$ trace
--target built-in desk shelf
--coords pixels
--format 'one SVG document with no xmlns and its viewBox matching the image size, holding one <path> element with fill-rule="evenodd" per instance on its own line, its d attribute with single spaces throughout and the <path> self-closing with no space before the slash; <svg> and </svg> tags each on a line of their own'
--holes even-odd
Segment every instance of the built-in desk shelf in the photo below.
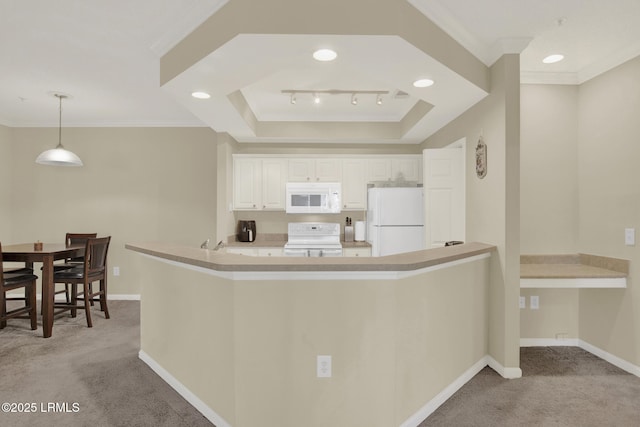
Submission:
<svg viewBox="0 0 640 427">
<path fill-rule="evenodd" d="M 568 255 L 521 255 L 520 288 L 626 288 L 629 269 L 629 261 L 620 259 L 584 254 L 572 254 Z"/>
</svg>

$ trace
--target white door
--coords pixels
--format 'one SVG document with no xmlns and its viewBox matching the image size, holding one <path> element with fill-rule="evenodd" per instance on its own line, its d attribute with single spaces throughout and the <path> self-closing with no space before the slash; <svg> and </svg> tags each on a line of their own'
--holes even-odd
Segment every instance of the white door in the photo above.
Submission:
<svg viewBox="0 0 640 427">
<path fill-rule="evenodd" d="M 448 241 L 456 240 L 465 241 L 465 151 L 464 144 L 459 148 L 427 149 L 423 150 L 424 166 L 425 212 L 426 216 L 425 228 L 426 248 L 442 247 Z"/>
</svg>

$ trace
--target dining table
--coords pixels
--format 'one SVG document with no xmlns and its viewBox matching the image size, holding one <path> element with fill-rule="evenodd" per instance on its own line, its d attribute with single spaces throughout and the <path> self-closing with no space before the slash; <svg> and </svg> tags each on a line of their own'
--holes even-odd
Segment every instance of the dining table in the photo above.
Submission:
<svg viewBox="0 0 640 427">
<path fill-rule="evenodd" d="M 3 260 L 13 262 L 24 262 L 26 267 L 33 268 L 33 263 L 42 263 L 42 316 L 43 334 L 44 338 L 48 338 L 52 336 L 55 291 L 54 286 L 54 261 L 67 258 L 80 257 L 84 255 L 85 245 L 67 245 L 63 243 L 44 243 L 36 248 L 36 244 L 32 243 L 17 244 L 2 246 L 2 252 Z"/>
</svg>

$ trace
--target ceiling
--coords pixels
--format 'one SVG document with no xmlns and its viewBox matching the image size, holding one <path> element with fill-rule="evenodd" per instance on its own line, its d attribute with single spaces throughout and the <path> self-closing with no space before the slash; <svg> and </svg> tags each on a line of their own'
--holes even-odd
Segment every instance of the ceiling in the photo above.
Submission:
<svg viewBox="0 0 640 427">
<path fill-rule="evenodd" d="M 164 85 L 160 85 L 160 57 L 228 2 L 224 0 L 113 0 L 108 2 L 0 0 L 0 124 L 12 127 L 58 126 L 58 101 L 51 93 L 63 93 L 71 96 L 63 105 L 63 127 L 208 126 L 220 132 L 227 132 L 240 142 L 290 142 L 418 143 L 484 97 L 485 91 L 401 37 L 380 34 L 367 36 L 282 34 L 274 35 L 238 34 Z M 640 54 L 640 2 L 636 0 L 540 0 L 522 3 L 506 0 L 406 0 L 488 66 L 506 52 L 520 52 L 522 83 L 579 84 Z M 318 46 L 330 46 L 339 53 L 332 63 L 318 63 L 310 55 Z M 321 105 L 313 104 L 310 93 L 297 93 L 295 106 L 286 90 L 341 90 L 344 94 L 321 94 Z M 431 88 L 416 89 L 410 83 L 420 76 L 433 78 L 436 82 Z M 351 105 L 352 91 L 383 91 L 382 104 L 378 106 L 375 95 L 357 93 L 358 105 Z M 542 65 L 541 59 L 551 53 L 564 53 L 565 60 L 556 64 Z M 212 93 L 210 100 L 195 100 L 188 95 L 198 86 Z"/>
</svg>

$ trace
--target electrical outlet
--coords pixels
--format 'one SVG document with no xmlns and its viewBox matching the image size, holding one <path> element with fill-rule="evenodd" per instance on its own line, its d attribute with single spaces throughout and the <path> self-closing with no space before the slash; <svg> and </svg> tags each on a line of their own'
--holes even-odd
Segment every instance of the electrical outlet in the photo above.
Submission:
<svg viewBox="0 0 640 427">
<path fill-rule="evenodd" d="M 317 355 L 317 378 L 330 378 L 332 375 L 332 359 L 330 355 Z"/>
<path fill-rule="evenodd" d="M 531 296 L 530 299 L 530 307 L 532 310 L 536 310 L 539 309 L 539 296 Z"/>
<path fill-rule="evenodd" d="M 625 228 L 625 245 L 630 246 L 635 246 L 635 228 Z"/>
<path fill-rule="evenodd" d="M 524 296 L 520 296 L 519 299 L 519 308 L 522 309 L 526 308 L 526 297 Z"/>
<path fill-rule="evenodd" d="M 114 268 L 113 266 L 113 274 L 114 276 L 118 276 L 120 275 L 120 271 L 119 267 L 115 266 Z"/>
</svg>

